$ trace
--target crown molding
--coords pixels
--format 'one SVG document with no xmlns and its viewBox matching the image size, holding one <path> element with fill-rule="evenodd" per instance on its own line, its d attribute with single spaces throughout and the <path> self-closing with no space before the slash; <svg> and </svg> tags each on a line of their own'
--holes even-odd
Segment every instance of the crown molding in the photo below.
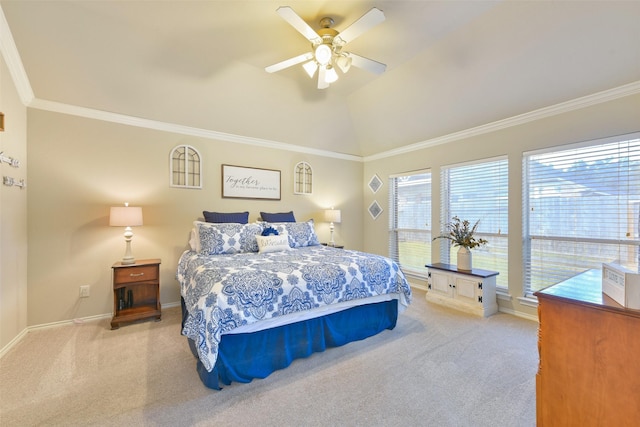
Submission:
<svg viewBox="0 0 640 427">
<path fill-rule="evenodd" d="M 161 131 L 216 140 L 273 149 L 310 154 L 320 156 L 352 161 L 362 162 L 362 157 L 358 156 L 317 149 L 263 139 L 226 133 L 147 119 L 99 110 L 39 99 L 35 98 L 28 107 L 32 108 L 104 121 Z"/>
<path fill-rule="evenodd" d="M 582 97 L 483 125 L 416 143 L 399 148 L 364 157 L 317 149 L 279 142 L 198 128 L 158 121 L 98 110 L 34 98 L 26 106 L 33 108 L 77 116 L 166 132 L 273 149 L 310 154 L 319 156 L 351 161 L 367 162 L 409 153 L 430 147 L 505 129 L 549 117 L 573 111 L 606 102 L 640 93 L 640 80 L 628 84 Z M 23 81 L 27 84 L 28 92 L 33 96 L 26 75 Z"/>
<path fill-rule="evenodd" d="M 599 92 L 522 114 L 446 135 L 407 145 L 403 147 L 363 157 L 364 162 L 372 161 L 417 151 L 425 148 L 443 144 L 500 130 L 557 115 L 640 93 L 640 80 L 611 89 Z"/>
<path fill-rule="evenodd" d="M 0 50 L 9 70 L 19 96 L 23 104 L 27 106 L 32 102 L 35 97 L 14 40 L 7 21 L 1 6 L 0 7 Z"/>
</svg>

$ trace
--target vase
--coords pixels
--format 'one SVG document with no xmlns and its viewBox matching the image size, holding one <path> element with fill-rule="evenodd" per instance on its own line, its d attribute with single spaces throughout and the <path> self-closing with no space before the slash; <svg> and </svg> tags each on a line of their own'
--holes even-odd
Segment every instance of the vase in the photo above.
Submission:
<svg viewBox="0 0 640 427">
<path fill-rule="evenodd" d="M 468 248 L 464 247 L 460 247 L 457 253 L 457 266 L 458 270 L 471 271 L 472 269 L 472 256 L 471 252 Z"/>
</svg>

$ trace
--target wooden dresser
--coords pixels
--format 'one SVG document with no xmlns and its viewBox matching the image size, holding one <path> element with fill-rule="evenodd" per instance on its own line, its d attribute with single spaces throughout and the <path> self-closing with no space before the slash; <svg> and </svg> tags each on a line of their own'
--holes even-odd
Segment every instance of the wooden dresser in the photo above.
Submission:
<svg viewBox="0 0 640 427">
<path fill-rule="evenodd" d="M 538 346 L 540 361 L 536 380 L 537 426 L 640 426 L 640 310 L 626 309 L 602 292 L 601 270 L 590 270 L 566 281 L 537 292 L 539 321 L 539 339 Z"/>
</svg>

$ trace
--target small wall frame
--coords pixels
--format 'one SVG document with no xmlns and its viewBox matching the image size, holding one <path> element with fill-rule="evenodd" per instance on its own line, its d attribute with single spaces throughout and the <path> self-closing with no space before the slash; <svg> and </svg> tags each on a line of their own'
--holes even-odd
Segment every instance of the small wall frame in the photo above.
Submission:
<svg viewBox="0 0 640 427">
<path fill-rule="evenodd" d="M 202 167 L 202 162 L 200 154 L 194 147 L 187 145 L 180 145 L 173 148 L 170 154 L 170 187 L 202 189 L 202 181 L 201 177 Z"/>
<path fill-rule="evenodd" d="M 377 174 L 374 174 L 372 178 L 370 180 L 368 184 L 369 187 L 371 191 L 375 194 L 382 187 L 383 183 L 381 179 L 379 178 Z"/>
<path fill-rule="evenodd" d="M 306 194 L 308 195 L 312 194 L 313 188 L 313 171 L 311 165 L 308 163 L 303 161 L 296 164 L 294 168 L 294 194 Z"/>
<path fill-rule="evenodd" d="M 368 210 L 369 213 L 373 219 L 374 220 L 376 220 L 380 215 L 383 211 L 382 207 L 380 206 L 378 202 L 374 200 L 369 207 Z"/>
</svg>

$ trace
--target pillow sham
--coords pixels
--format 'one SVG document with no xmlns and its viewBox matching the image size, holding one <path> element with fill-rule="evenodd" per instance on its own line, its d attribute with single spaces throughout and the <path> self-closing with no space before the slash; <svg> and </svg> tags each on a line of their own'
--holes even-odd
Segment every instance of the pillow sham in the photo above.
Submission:
<svg viewBox="0 0 640 427">
<path fill-rule="evenodd" d="M 276 229 L 279 234 L 287 233 L 289 239 L 289 243 L 290 247 L 295 248 L 320 245 L 320 243 L 314 229 L 314 221 L 312 219 L 305 222 L 299 222 L 291 223 L 293 222 L 272 223 L 268 224 Z"/>
<path fill-rule="evenodd" d="M 284 222 L 296 222 L 293 211 L 288 212 L 274 213 L 260 212 L 260 215 L 263 221 L 270 222 L 277 222 L 275 223 Z"/>
<path fill-rule="evenodd" d="M 196 242 L 198 249 L 198 253 L 211 255 L 240 253 L 251 252 L 258 252 L 258 247 L 256 238 L 262 231 L 262 226 L 257 223 L 248 224 L 230 223 L 213 224 L 205 222 L 195 221 L 194 226 L 196 233 Z"/>
<path fill-rule="evenodd" d="M 277 235 L 270 235 L 264 236 L 260 235 L 256 236 L 258 246 L 259 250 L 259 253 L 264 253 L 275 252 L 280 251 L 291 250 L 288 237 L 286 234 L 281 234 Z"/>
<path fill-rule="evenodd" d="M 228 212 L 230 213 L 202 211 L 206 222 L 211 223 L 232 223 L 247 224 L 248 220 L 249 212 Z"/>
<path fill-rule="evenodd" d="M 195 252 L 199 252 L 199 246 L 197 240 L 195 228 L 192 228 L 191 233 L 190 231 L 189 245 L 191 250 Z"/>
</svg>

